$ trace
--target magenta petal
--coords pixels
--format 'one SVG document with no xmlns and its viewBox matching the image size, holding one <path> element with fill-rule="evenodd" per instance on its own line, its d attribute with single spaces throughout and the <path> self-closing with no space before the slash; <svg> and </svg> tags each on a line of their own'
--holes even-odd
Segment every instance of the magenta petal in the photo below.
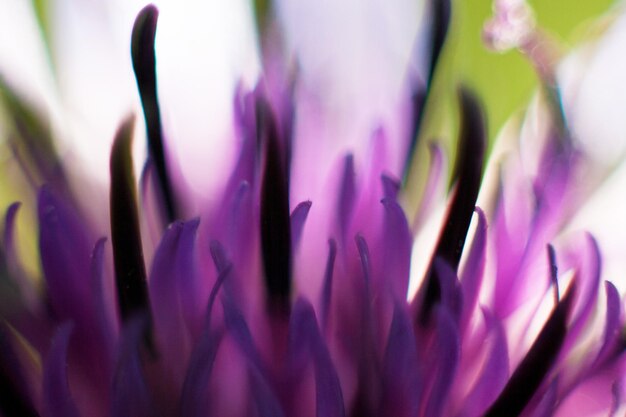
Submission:
<svg viewBox="0 0 626 417">
<path fill-rule="evenodd" d="M 607 302 L 605 318 L 605 324 L 602 344 L 594 362 L 595 364 L 599 364 L 610 357 L 616 347 L 620 347 L 616 345 L 620 337 L 621 329 L 620 317 L 622 312 L 621 300 L 617 289 L 611 282 L 607 281 L 605 284 Z"/>
<path fill-rule="evenodd" d="M 573 308 L 573 321 L 569 328 L 564 348 L 567 351 L 573 347 L 577 340 L 580 334 L 585 328 L 597 302 L 601 272 L 601 261 L 600 252 L 596 241 L 591 235 L 585 234 L 581 258 L 581 264 L 576 282 L 577 284 L 577 296 Z"/>
<path fill-rule="evenodd" d="M 67 365 L 68 346 L 73 327 L 71 323 L 65 323 L 58 329 L 53 341 L 44 366 L 43 381 L 43 408 L 45 417 L 77 417 L 80 415 L 73 401 L 68 382 Z"/>
<path fill-rule="evenodd" d="M 490 340 L 491 348 L 487 351 L 487 355 L 479 377 L 464 402 L 464 405 L 459 417 L 477 417 L 483 414 L 488 407 L 497 397 L 505 385 L 509 374 L 509 366 L 508 349 L 505 332 L 501 322 L 497 320 L 489 313 L 484 311 L 486 321 L 489 328 L 489 332 L 487 336 Z"/>
<path fill-rule="evenodd" d="M 385 211 L 383 223 L 382 250 L 383 269 L 385 276 L 383 279 L 387 282 L 393 296 L 398 300 L 404 301 L 407 297 L 409 281 L 411 254 L 412 242 L 412 238 L 406 218 L 403 210 L 397 202 L 385 197 L 382 201 Z"/>
<path fill-rule="evenodd" d="M 298 204 L 291 214 L 291 240 L 293 248 L 297 248 L 299 244 L 303 229 L 304 229 L 305 222 L 312 204 L 311 201 L 305 201 Z"/>
</svg>

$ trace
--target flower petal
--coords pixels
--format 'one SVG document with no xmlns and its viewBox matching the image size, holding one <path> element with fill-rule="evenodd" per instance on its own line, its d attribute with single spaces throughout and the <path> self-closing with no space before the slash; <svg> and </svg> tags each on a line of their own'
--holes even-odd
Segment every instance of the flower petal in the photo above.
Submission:
<svg viewBox="0 0 626 417">
<path fill-rule="evenodd" d="M 44 415 L 47 417 L 77 417 L 80 415 L 72 397 L 68 381 L 67 368 L 68 347 L 73 327 L 71 323 L 66 323 L 58 329 L 45 362 L 43 378 L 43 403 Z"/>
<path fill-rule="evenodd" d="M 567 324 L 576 292 L 575 282 L 569 289 L 565 296 L 555 308 L 529 350 L 512 375 L 502 392 L 486 413 L 484 417 L 509 416 L 515 416 L 520 415 L 539 388 L 546 377 L 559 353 L 567 335 Z"/>
<path fill-rule="evenodd" d="M 467 257 L 467 261 L 461 274 L 461 284 L 463 296 L 463 305 L 460 324 L 460 332 L 463 336 L 478 302 L 478 298 L 482 285 L 485 266 L 487 235 L 487 225 L 484 212 L 478 207 L 476 208 L 477 220 L 477 225 L 471 248 Z"/>
<path fill-rule="evenodd" d="M 290 326 L 290 346 L 292 350 L 292 355 L 301 355 L 303 350 L 313 361 L 315 369 L 316 391 L 316 415 L 320 417 L 340 417 L 345 416 L 343 397 L 339 379 L 327 348 L 319 330 L 312 305 L 307 301 L 301 298 L 296 301 L 293 309 Z"/>
<path fill-rule="evenodd" d="M 298 204 L 292 212 L 290 217 L 291 223 L 291 241 L 294 249 L 298 247 L 307 216 L 312 204 L 312 201 L 305 201 Z"/>
<path fill-rule="evenodd" d="M 148 332 L 148 320 L 139 316 L 134 316 L 125 323 L 120 346 L 117 367 L 113 380 L 113 394 L 111 416 L 116 417 L 125 417 L 129 416 L 144 417 L 151 417 L 157 415 L 151 392 L 148 386 L 144 369 L 144 360 L 146 356 L 145 343 Z"/>
</svg>

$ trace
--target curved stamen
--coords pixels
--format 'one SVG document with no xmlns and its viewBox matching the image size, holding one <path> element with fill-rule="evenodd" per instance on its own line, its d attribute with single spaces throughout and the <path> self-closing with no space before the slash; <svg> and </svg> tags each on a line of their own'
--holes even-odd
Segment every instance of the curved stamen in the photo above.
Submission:
<svg viewBox="0 0 626 417">
<path fill-rule="evenodd" d="M 164 213 L 167 223 L 173 222 L 177 217 L 175 199 L 167 168 L 161 122 L 160 110 L 157 91 L 156 64 L 154 45 L 158 15 L 158 9 L 153 5 L 149 5 L 140 11 L 134 23 L 131 44 L 131 54 L 134 71 L 140 95 L 146 124 L 149 152 L 154 162 L 160 187 Z"/>
</svg>

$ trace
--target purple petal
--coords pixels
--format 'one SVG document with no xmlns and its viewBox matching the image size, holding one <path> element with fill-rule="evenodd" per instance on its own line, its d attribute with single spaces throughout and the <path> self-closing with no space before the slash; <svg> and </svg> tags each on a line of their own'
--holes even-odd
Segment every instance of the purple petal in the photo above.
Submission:
<svg viewBox="0 0 626 417">
<path fill-rule="evenodd" d="M 183 277 L 179 275 L 182 271 L 177 259 L 180 251 L 189 250 L 182 242 L 186 223 L 180 222 L 174 222 L 167 230 L 155 254 L 149 281 L 149 288 L 156 339 L 160 353 L 163 355 L 163 362 L 174 368 L 174 375 L 182 380 L 182 373 L 185 365 L 189 339 L 188 330 L 183 317 L 182 302 L 190 302 L 180 298 L 180 290 Z M 187 245 L 191 244 L 188 238 Z M 180 260 L 185 260 L 183 255 Z"/>
<path fill-rule="evenodd" d="M 621 332 L 621 325 L 620 320 L 622 309 L 620 297 L 617 288 L 610 282 L 606 280 L 605 287 L 607 300 L 604 331 L 602 344 L 594 362 L 596 364 L 601 363 L 609 357 L 616 346 L 616 343 L 619 339 Z"/>
<path fill-rule="evenodd" d="M 397 201 L 398 193 L 400 189 L 400 182 L 394 178 L 387 174 L 383 174 L 381 177 L 383 188 L 383 194 L 385 199 L 388 199 L 393 201 Z"/>
<path fill-rule="evenodd" d="M 440 302 L 452 316 L 457 324 L 459 321 L 464 301 L 463 296 L 457 276 L 455 272 L 448 263 L 438 257 L 434 262 L 434 275 L 438 278 L 440 291 Z"/>
<path fill-rule="evenodd" d="M 461 284 L 463 295 L 463 305 L 460 326 L 460 334 L 464 335 L 473 313 L 476 307 L 482 284 L 485 265 L 487 234 L 487 225 L 484 213 L 480 208 L 476 207 L 476 211 L 478 223 L 470 251 L 469 252 L 466 264 L 461 275 Z"/>
<path fill-rule="evenodd" d="M 202 335 L 192 355 L 183 386 L 181 401 L 181 412 L 183 416 L 194 417 L 209 416 L 210 407 L 208 393 L 209 379 L 211 375 L 219 346 L 223 336 L 222 332 L 211 332 L 208 328 Z"/>
<path fill-rule="evenodd" d="M 144 371 L 145 343 L 148 328 L 147 319 L 136 316 L 126 322 L 121 339 L 117 368 L 113 380 L 113 395 L 111 415 L 115 417 L 153 417 L 157 414 L 153 404 L 153 399 L 149 389 Z"/>
<path fill-rule="evenodd" d="M 385 197 L 382 201 L 385 211 L 383 223 L 382 252 L 383 266 L 383 270 L 386 276 L 385 278 L 394 297 L 398 300 L 406 300 L 408 291 L 410 268 L 412 242 L 412 238 L 406 218 L 403 210 L 398 203 Z"/>
<path fill-rule="evenodd" d="M 248 326 L 240 310 L 238 310 L 233 301 L 226 296 L 222 297 L 222 302 L 224 313 L 224 319 L 226 327 L 244 355 L 250 362 L 254 366 L 260 369 L 263 368 L 261 357 L 255 345 Z"/>
<path fill-rule="evenodd" d="M 431 382 L 432 386 L 425 410 L 425 416 L 441 416 L 445 409 L 451 387 L 459 364 L 460 354 L 460 342 L 458 328 L 454 318 L 450 311 L 442 306 L 438 306 L 435 310 L 435 344 L 432 349 L 432 367 L 429 373 L 429 379 Z"/>
<path fill-rule="evenodd" d="M 53 341 L 45 362 L 43 376 L 43 386 L 42 391 L 44 416 L 49 417 L 77 417 L 80 415 L 73 401 L 68 382 L 67 367 L 68 346 L 73 327 L 71 323 L 65 323 L 58 329 Z"/>
<path fill-rule="evenodd" d="M 115 345 L 117 337 L 114 321 L 114 313 L 107 304 L 105 293 L 104 270 L 104 253 L 106 238 L 101 238 L 96 244 L 92 253 L 91 264 L 91 289 L 94 312 L 96 320 L 92 335 L 93 341 L 98 346 L 93 350 L 98 352 L 97 358 L 101 366 L 93 368 L 101 368 L 101 378 L 108 379 L 111 375 L 114 359 Z"/>
<path fill-rule="evenodd" d="M 48 187 L 42 187 L 38 195 L 39 239 L 40 256 L 44 275 L 51 304 L 55 312 L 60 319 L 74 319 L 77 325 L 82 321 L 90 322 L 90 302 L 89 263 L 91 246 L 86 227 L 73 210 L 54 195 Z"/>
<path fill-rule="evenodd" d="M 622 404 L 621 395 L 621 384 L 619 381 L 615 381 L 617 382 L 613 383 L 611 391 L 612 391 L 612 401 L 610 413 L 609 417 L 615 417 L 617 412 L 617 410 L 618 412 L 621 404 Z"/>
<path fill-rule="evenodd" d="M 289 335 L 291 351 L 291 355 L 311 357 L 314 361 L 316 385 L 316 416 L 321 417 L 341 417 L 345 415 L 343 396 L 338 376 L 325 343 L 320 333 L 313 308 L 309 302 L 301 298 L 294 305 L 291 319 Z"/>
<path fill-rule="evenodd" d="M 329 247 L 329 251 L 324 275 L 323 286 L 321 297 L 321 312 L 322 326 L 325 330 L 327 328 L 332 298 L 333 281 L 335 258 L 336 260 L 337 246 L 334 239 L 330 239 L 328 243 Z"/>
<path fill-rule="evenodd" d="M 601 261 L 599 248 L 594 238 L 590 235 L 586 234 L 581 256 L 581 264 L 577 281 L 577 295 L 573 310 L 574 317 L 568 333 L 564 348 L 567 351 L 573 347 L 577 340 L 580 334 L 584 329 L 597 302 L 601 271 Z"/>
<path fill-rule="evenodd" d="M 307 217 L 312 204 L 311 201 L 305 201 L 298 204 L 291 214 L 291 221 L 292 245 L 295 249 L 298 247 L 304 226 Z"/>
<path fill-rule="evenodd" d="M 206 300 L 202 298 L 202 284 L 198 275 L 196 259 L 196 247 L 197 231 L 199 226 L 200 220 L 196 218 L 183 223 L 178 245 L 175 262 L 176 266 L 179 297 L 185 321 L 194 334 L 199 333 L 204 315 L 204 308 Z"/>
<path fill-rule="evenodd" d="M 507 342 L 505 333 L 501 322 L 497 320 L 489 313 L 484 310 L 485 319 L 489 328 L 487 337 L 491 339 L 491 347 L 487 354 L 485 362 L 478 378 L 464 402 L 464 406 L 459 417 L 477 417 L 483 414 L 488 407 L 496 398 L 506 384 L 509 373 L 509 363 Z"/>
<path fill-rule="evenodd" d="M 236 122 L 236 127 L 240 129 L 239 133 L 242 140 L 237 162 L 232 172 L 225 190 L 225 195 L 233 195 L 242 183 L 252 184 L 256 184 L 256 159 L 257 155 L 256 150 L 256 129 L 255 106 L 255 99 L 253 93 L 246 93 L 236 98 L 235 108 Z"/>
<path fill-rule="evenodd" d="M 546 378 L 564 343 L 567 333 L 567 324 L 576 291 L 575 280 L 565 296 L 555 308 L 527 353 L 515 370 L 502 392 L 484 417 L 490 417 L 520 415 Z"/>
<path fill-rule="evenodd" d="M 283 417 L 284 413 L 280 404 L 274 393 L 272 391 L 267 381 L 259 369 L 253 366 L 249 366 L 250 388 L 257 412 L 258 417 Z"/>
<path fill-rule="evenodd" d="M 213 331 L 211 328 L 211 319 L 214 303 L 218 293 L 225 280 L 230 274 L 232 267 L 229 263 L 221 272 L 211 291 L 206 312 L 205 326 L 199 340 L 192 354 L 186 374 L 181 397 L 181 411 L 183 416 L 206 416 L 210 409 L 208 393 L 209 381 L 213 368 L 218 349 L 224 334 L 223 330 Z"/>
<path fill-rule="evenodd" d="M 422 388 L 418 368 L 418 360 L 415 336 L 411 319 L 405 305 L 398 301 L 394 305 L 394 311 L 386 347 L 383 365 L 384 386 L 383 391 L 383 409 L 386 415 L 401 416 L 413 416 L 417 415 Z"/>
</svg>

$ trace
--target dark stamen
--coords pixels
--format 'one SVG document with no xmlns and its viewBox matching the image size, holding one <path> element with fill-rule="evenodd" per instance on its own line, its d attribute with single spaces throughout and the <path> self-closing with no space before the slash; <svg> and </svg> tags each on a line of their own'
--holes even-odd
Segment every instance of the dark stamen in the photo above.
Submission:
<svg viewBox="0 0 626 417">
<path fill-rule="evenodd" d="M 431 15 L 432 21 L 432 25 L 430 29 L 431 45 L 431 58 L 430 56 L 428 84 L 430 85 L 445 41 L 447 36 L 451 14 L 451 5 L 450 0 L 433 0 L 431 3 L 432 11 Z"/>
<path fill-rule="evenodd" d="M 262 254 L 266 287 L 270 309 L 275 312 L 288 312 L 291 287 L 291 230 L 289 207 L 289 185 L 287 169 L 284 156 L 281 151 L 276 122 L 269 106 L 264 106 L 258 113 L 260 143 L 265 144 L 265 162 L 261 193 L 261 238 Z"/>
<path fill-rule="evenodd" d="M 123 320 L 128 320 L 135 312 L 149 312 L 149 306 L 148 295 L 136 198 L 136 188 L 133 170 L 131 152 L 132 136 L 134 125 L 134 117 L 124 121 L 116 134 L 110 161 L 111 182 L 110 199 L 110 207 L 112 242 L 117 290 L 121 315 Z"/>
<path fill-rule="evenodd" d="M 555 303 L 558 303 L 560 298 L 558 276 L 558 267 L 556 261 L 556 253 L 554 247 L 550 244 L 547 245 L 548 255 L 548 260 L 550 268 L 550 276 L 552 285 L 554 289 Z"/>
<path fill-rule="evenodd" d="M 479 103 L 472 93 L 461 87 L 460 92 L 461 116 L 461 125 L 455 172 L 453 176 L 457 183 L 456 188 L 435 252 L 433 259 L 440 258 L 446 262 L 456 271 L 459 264 L 480 187 L 486 139 L 484 116 Z M 433 306 L 440 300 L 441 292 L 436 270 L 431 264 L 425 284 L 423 301 L 419 314 L 420 322 L 425 323 Z"/>
<path fill-rule="evenodd" d="M 451 11 L 451 7 L 450 0 L 432 0 L 430 5 L 431 11 L 429 16 L 430 30 L 430 42 L 431 52 L 428 70 L 428 76 L 425 86 L 416 86 L 411 96 L 412 126 L 409 132 L 410 136 L 410 142 L 404 169 L 404 181 L 406 182 L 409 171 L 418 142 L 423 120 L 426 104 L 432 90 L 432 84 L 434 75 L 447 35 L 450 21 Z"/>
<path fill-rule="evenodd" d="M 484 417 L 512 417 L 520 415 L 546 377 L 558 355 L 566 336 L 568 318 L 577 287 L 573 284 L 553 311 L 549 318 L 524 358 L 516 369 L 496 401 L 485 414 Z"/>
<path fill-rule="evenodd" d="M 148 5 L 140 11 L 133 26 L 131 46 L 131 54 L 134 70 L 143 108 L 147 131 L 148 144 L 150 156 L 153 160 L 155 165 L 165 212 L 165 216 L 168 223 L 173 222 L 177 216 L 173 191 L 168 173 L 164 147 L 159 104 L 157 91 L 156 68 L 156 63 L 154 45 L 158 15 L 158 9 L 153 5 Z"/>
</svg>

